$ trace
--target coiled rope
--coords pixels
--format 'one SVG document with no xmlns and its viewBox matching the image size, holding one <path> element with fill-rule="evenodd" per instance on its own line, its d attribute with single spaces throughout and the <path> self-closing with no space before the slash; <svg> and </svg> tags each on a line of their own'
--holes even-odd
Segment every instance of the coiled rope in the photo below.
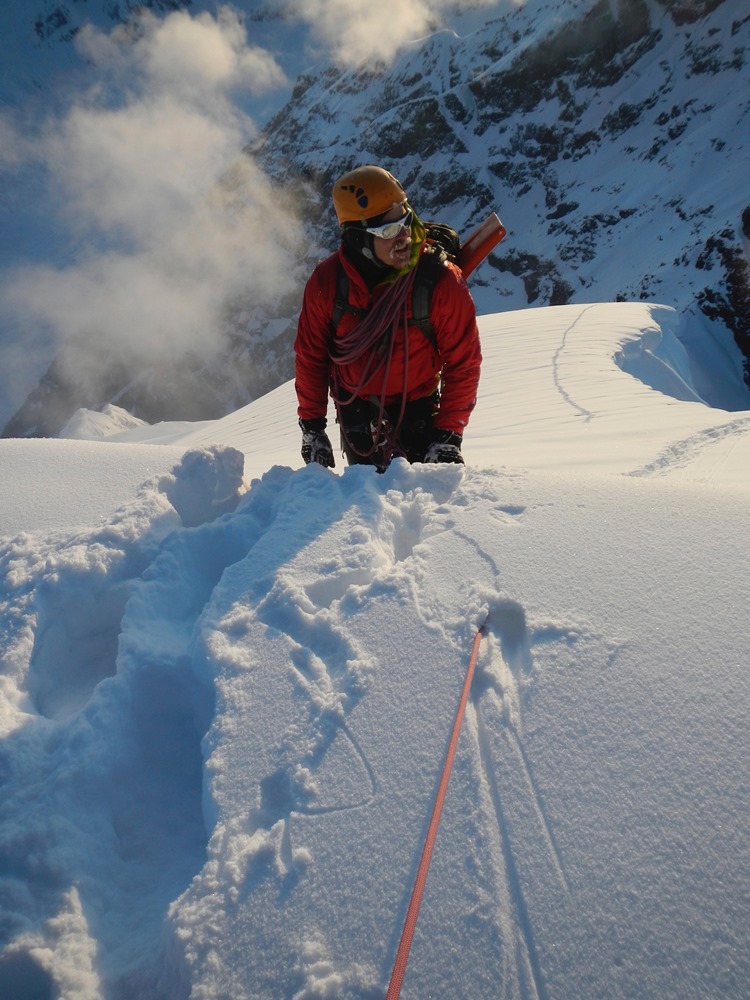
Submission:
<svg viewBox="0 0 750 1000">
<path fill-rule="evenodd" d="M 381 371 L 383 388 L 378 401 L 378 415 L 374 430 L 372 448 L 362 453 L 347 439 L 349 446 L 362 457 L 371 457 L 380 447 L 386 464 L 393 456 L 401 453 L 397 440 L 405 409 L 408 383 L 408 306 L 417 268 L 413 267 L 405 274 L 399 277 L 382 295 L 373 307 L 350 331 L 339 338 L 334 338 L 329 350 L 333 371 L 334 399 L 342 431 L 345 435 L 345 424 L 341 417 L 341 408 L 360 398 L 363 387 Z M 404 332 L 404 371 L 399 415 L 393 427 L 384 422 L 386 388 L 400 327 Z M 342 379 L 341 368 L 366 356 L 366 360 L 357 384 L 348 384 Z"/>
</svg>

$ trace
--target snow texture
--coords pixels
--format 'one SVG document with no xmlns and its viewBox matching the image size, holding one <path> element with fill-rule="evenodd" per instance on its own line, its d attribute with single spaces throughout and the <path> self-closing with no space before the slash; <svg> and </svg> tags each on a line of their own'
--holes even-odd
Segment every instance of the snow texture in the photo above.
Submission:
<svg viewBox="0 0 750 1000">
<path fill-rule="evenodd" d="M 670 308 L 627 303 L 550 308 L 481 318 L 485 363 L 479 402 L 465 439 L 466 468 L 395 464 L 383 476 L 368 468 L 301 467 L 292 384 L 215 423 L 123 429 L 122 413 L 76 423 L 101 441 L 2 441 L 1 604 L 0 997 L 16 1000 L 194 1000 L 384 998 L 474 636 L 482 628 L 479 657 L 402 993 L 403 998 L 741 998 L 750 979 L 747 614 L 750 586 L 747 520 L 750 412 L 711 409 L 698 397 Z"/>
</svg>

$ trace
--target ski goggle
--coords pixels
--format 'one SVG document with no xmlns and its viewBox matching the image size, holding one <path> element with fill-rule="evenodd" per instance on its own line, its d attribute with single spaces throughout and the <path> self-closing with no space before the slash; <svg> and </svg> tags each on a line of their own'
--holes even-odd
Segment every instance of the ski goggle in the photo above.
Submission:
<svg viewBox="0 0 750 1000">
<path fill-rule="evenodd" d="M 374 236 L 387 240 L 394 239 L 404 229 L 410 228 L 413 217 L 413 209 L 407 208 L 406 212 L 400 219 L 384 223 L 380 226 L 366 227 L 366 232 Z"/>
</svg>

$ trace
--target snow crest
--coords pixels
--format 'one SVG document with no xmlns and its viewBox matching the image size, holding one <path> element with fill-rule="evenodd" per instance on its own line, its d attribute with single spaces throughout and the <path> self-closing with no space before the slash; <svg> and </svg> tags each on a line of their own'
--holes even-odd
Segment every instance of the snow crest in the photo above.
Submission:
<svg viewBox="0 0 750 1000">
<path fill-rule="evenodd" d="M 741 996 L 749 979 L 747 728 L 750 703 L 744 611 L 750 600 L 747 494 L 748 415 L 719 411 L 648 382 L 667 365 L 678 375 L 674 343 L 653 328 L 670 319 L 641 304 L 609 304 L 484 317 L 483 383 L 464 451 L 467 467 L 394 464 L 389 470 L 300 468 L 291 385 L 209 427 L 152 429 L 163 445 L 110 442 L 13 442 L 1 451 L 19 470 L 13 523 L 38 527 L 0 540 L 0 783 L 0 996 L 21 1000 L 267 1000 L 383 1000 L 474 636 L 483 627 L 479 656 L 402 995 L 529 998 Z M 131 491 L 136 467 L 151 476 L 130 503 L 111 512 Z M 35 509 L 40 485 L 51 493 L 44 516 Z M 118 458 L 128 476 L 108 475 Z"/>
</svg>

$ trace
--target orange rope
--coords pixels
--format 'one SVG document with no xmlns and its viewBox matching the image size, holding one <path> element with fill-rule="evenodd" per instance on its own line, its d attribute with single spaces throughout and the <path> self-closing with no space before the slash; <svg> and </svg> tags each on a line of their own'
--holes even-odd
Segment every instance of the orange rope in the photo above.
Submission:
<svg viewBox="0 0 750 1000">
<path fill-rule="evenodd" d="M 385 1000 L 395 1000 L 399 997 L 414 932 L 445 798 L 463 718 L 472 681 L 482 635 L 481 627 L 475 636 L 460 701 L 456 715 L 449 745 L 446 754 L 440 781 L 408 908 L 391 978 Z"/>
</svg>

